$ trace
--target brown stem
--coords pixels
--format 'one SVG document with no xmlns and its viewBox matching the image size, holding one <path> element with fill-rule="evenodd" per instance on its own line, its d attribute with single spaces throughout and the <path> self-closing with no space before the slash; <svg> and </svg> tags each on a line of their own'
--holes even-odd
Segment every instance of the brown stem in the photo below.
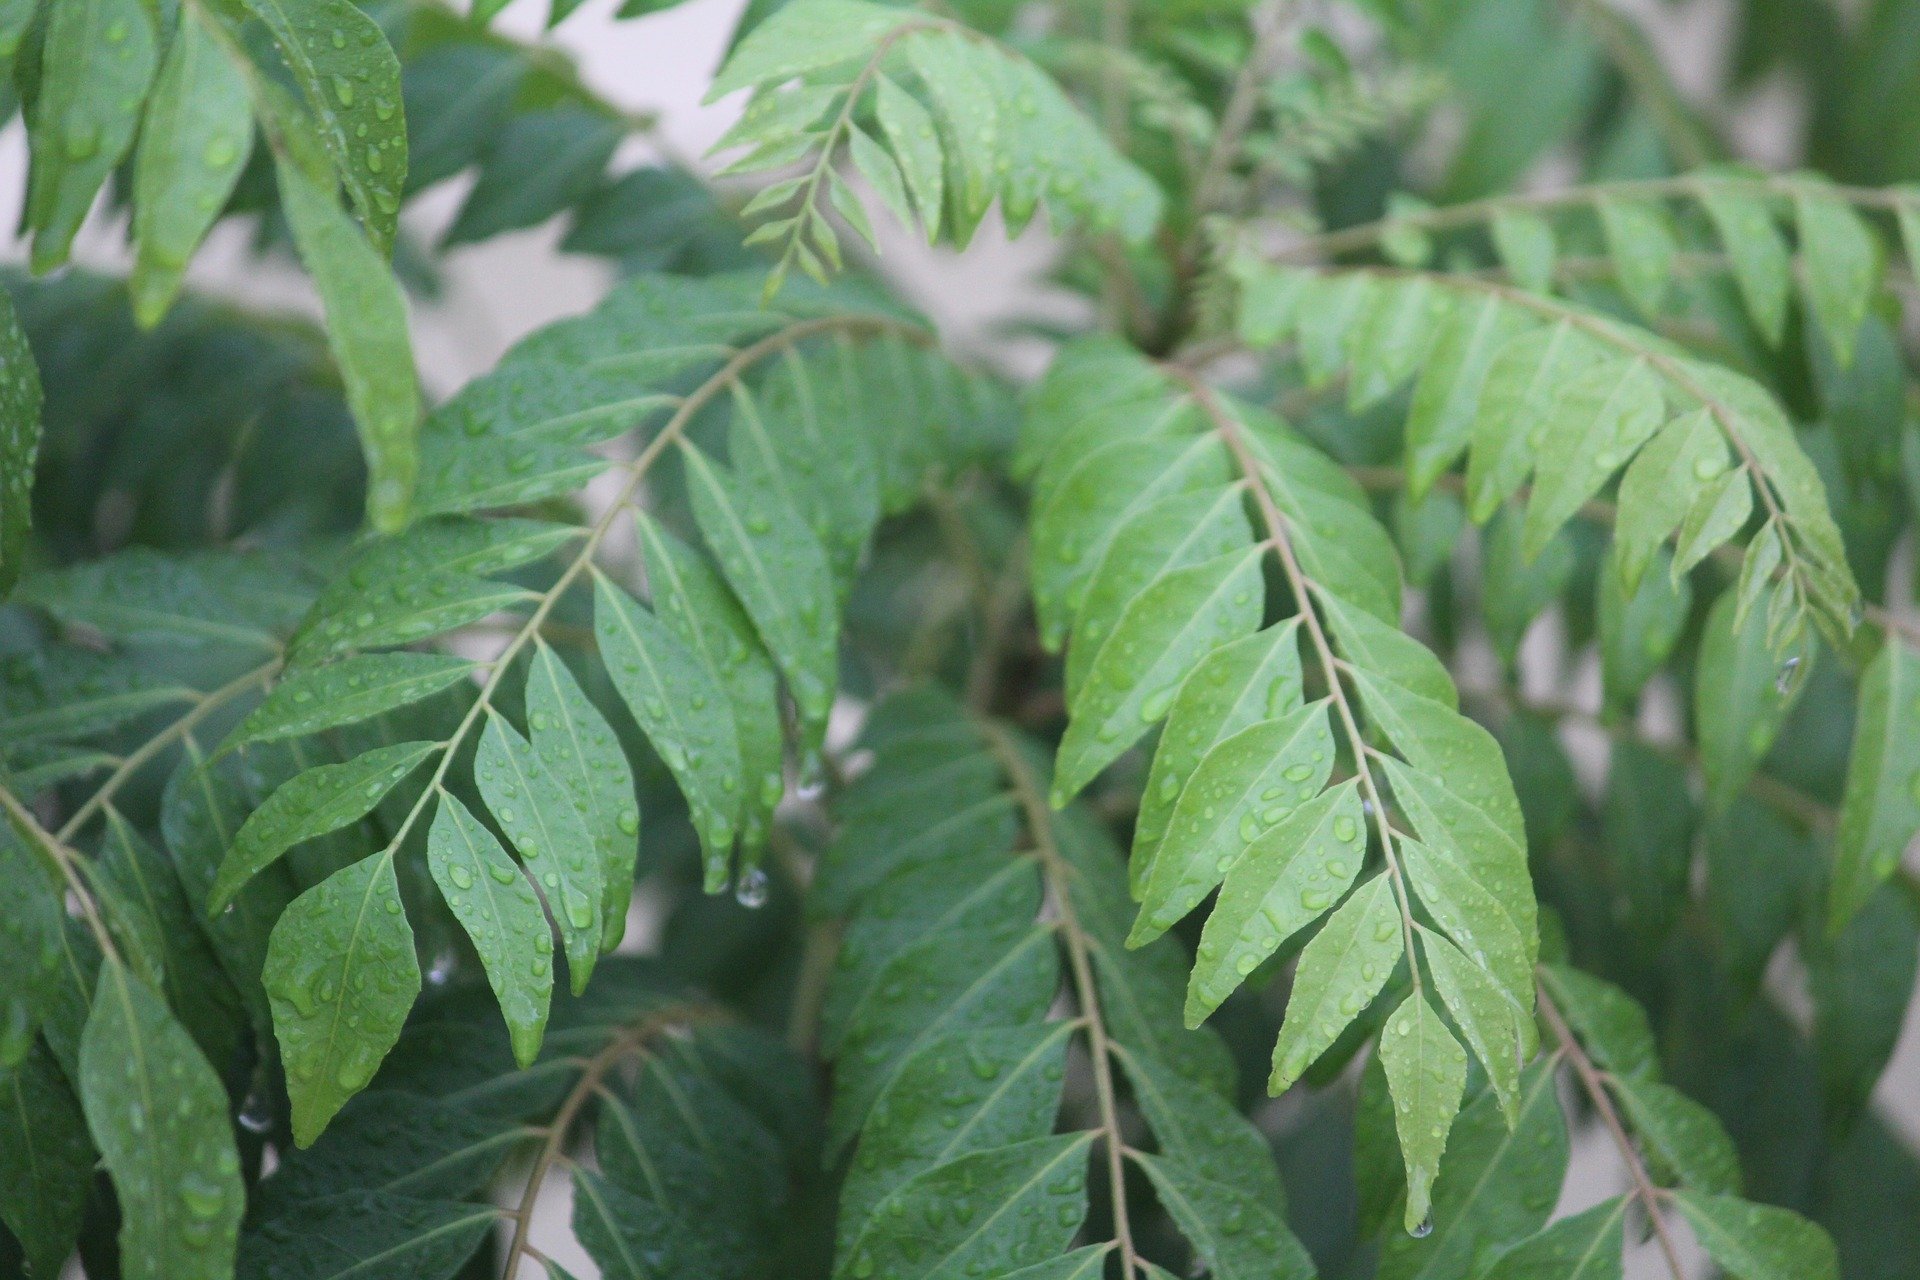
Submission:
<svg viewBox="0 0 1920 1280">
<path fill-rule="evenodd" d="M 1621 1121 L 1603 1080 L 1543 985 L 1536 984 L 1536 1001 L 1543 1018 L 1555 1036 L 1620 1154 L 1634 1185 L 1634 1193 L 1642 1202 L 1674 1280 L 1685 1280 L 1685 1273 L 1660 1209 L 1659 1194 Z"/>
<path fill-rule="evenodd" d="M 534 1253 L 529 1237 L 533 1215 L 543 1183 L 556 1162 L 560 1158 L 574 1122 L 587 1101 L 600 1090 L 605 1076 L 628 1055 L 642 1050 L 659 1034 L 718 1018 L 717 1011 L 698 1005 L 676 1005 L 648 1014 L 624 1029 L 582 1065 L 580 1077 L 569 1091 L 551 1123 L 546 1127 L 544 1140 L 532 1166 L 519 1202 L 510 1215 L 514 1228 L 501 1271 L 502 1280 L 515 1280 L 520 1261 Z"/>
<path fill-rule="evenodd" d="M 1126 1145 L 1121 1131 L 1111 1065 L 1112 1051 L 1093 974 L 1087 937 L 1074 909 L 1069 884 L 1074 872 L 1060 852 L 1053 834 L 1051 814 L 1043 789 L 1005 728 L 983 719 L 979 723 L 1017 795 L 1040 860 L 1049 895 L 1059 913 L 1060 931 L 1066 941 L 1076 997 L 1088 1036 L 1101 1133 L 1107 1159 L 1112 1212 L 1124 1279 L 1130 1280 L 1143 1269 L 1133 1238 L 1124 1182 Z"/>
</svg>

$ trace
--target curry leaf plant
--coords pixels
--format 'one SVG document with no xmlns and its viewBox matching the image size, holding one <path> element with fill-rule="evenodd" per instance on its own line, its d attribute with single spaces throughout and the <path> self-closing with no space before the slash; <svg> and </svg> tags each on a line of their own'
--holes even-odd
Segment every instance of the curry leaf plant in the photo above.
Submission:
<svg viewBox="0 0 1920 1280">
<path fill-rule="evenodd" d="M 1920 446 L 1907 370 L 1920 258 L 1920 137 L 1901 110 L 1918 4 L 1727 3 L 1713 56 L 1594 2 L 760 0 L 741 6 L 420 0 L 0 0 L 0 114 L 21 117 L 19 266 L 0 268 L 0 1279 L 279 1280 L 1882 1280 L 1920 1275 L 1920 1170 L 1910 1025 L 1920 953 L 1920 625 L 1914 565 Z M 522 334 L 464 383 L 434 365 L 478 244 L 523 231 L 604 283 L 592 303 Z M 708 22 L 715 61 L 683 106 L 639 113 L 567 52 L 618 33 L 652 49 Z M 210 284 L 231 257 L 291 264 L 312 297 L 285 314 Z M 1801 123 L 1757 141 L 1756 85 Z"/>
</svg>

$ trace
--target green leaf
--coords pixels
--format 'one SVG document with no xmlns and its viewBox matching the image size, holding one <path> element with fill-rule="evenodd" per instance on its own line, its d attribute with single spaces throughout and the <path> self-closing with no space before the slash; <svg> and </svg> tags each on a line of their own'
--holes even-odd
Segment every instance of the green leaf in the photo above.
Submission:
<svg viewBox="0 0 1920 1280">
<path fill-rule="evenodd" d="M 1560 389 L 1586 371 L 1606 361 L 1610 352 L 1566 320 L 1552 326 L 1524 331 L 1501 345 L 1488 367 L 1473 422 L 1466 485 L 1469 515 L 1476 523 L 1484 523 L 1524 482 L 1535 460 L 1528 436 L 1548 420 Z"/>
<path fill-rule="evenodd" d="M 1570 966 L 1544 965 L 1540 980 L 1595 1062 L 1616 1077 L 1658 1077 L 1658 1059 L 1653 1036 L 1644 1010 L 1620 989 Z"/>
<path fill-rule="evenodd" d="M 1137 1053 L 1120 1044 L 1117 1052 L 1138 1103 L 1154 1134 L 1163 1157 L 1183 1171 L 1220 1185 L 1239 1188 L 1267 1213 L 1280 1214 L 1287 1200 L 1266 1136 L 1220 1094 L 1174 1070 L 1151 1053 Z"/>
<path fill-rule="evenodd" d="M 1516 284 L 1529 291 L 1543 294 L 1551 291 L 1556 262 L 1555 237 L 1550 223 L 1539 214 L 1524 208 L 1511 207 L 1498 210 L 1491 221 L 1491 232 L 1496 251 L 1503 266 Z"/>
<path fill-rule="evenodd" d="M 1667 934 L 1686 900 L 1692 858 L 1695 812 L 1685 772 L 1669 757 L 1637 741 L 1625 738 L 1613 744 L 1609 765 L 1603 819 L 1605 845 L 1612 867 L 1616 900 L 1613 918 L 1645 938 L 1656 939 Z"/>
<path fill-rule="evenodd" d="M 180 685 L 147 673 L 123 660 L 89 650 L 61 647 L 0 657 L 0 736 L 10 747 L 42 739 L 73 739 L 95 735 L 159 708 L 194 700 L 196 694 Z"/>
<path fill-rule="evenodd" d="M 237 0 L 268 30 L 318 129 L 318 133 L 379 257 L 391 252 L 407 170 L 407 136 L 398 59 L 377 22 L 349 0 Z M 332 192 L 309 189 L 308 194 L 323 195 L 330 207 Z M 281 176 L 283 200 L 287 202 L 285 169 Z"/>
<path fill-rule="evenodd" d="M 310 1146 L 348 1099 L 365 1087 L 397 1039 L 422 984 L 411 931 L 401 900 L 391 850 L 345 867 L 294 900 L 273 928 L 263 976 L 272 1005 L 275 1033 L 286 1069 L 294 1135 L 299 1146 Z"/>
<path fill-rule="evenodd" d="M 1840 1272 L 1833 1242 L 1823 1229 L 1787 1209 L 1747 1202 L 1734 1197 L 1683 1190 L 1673 1198 L 1707 1254 L 1735 1280 L 1836 1280 Z"/>
<path fill-rule="evenodd" d="M 683 449 L 695 519 L 729 582 L 782 673 L 805 722 L 821 726 L 831 704 L 838 677 L 838 613 L 835 590 L 824 550 L 800 516 L 761 478 L 741 471 L 725 472 L 694 447 Z"/>
<path fill-rule="evenodd" d="M 1424 362 L 1453 305 L 1453 292 L 1438 288 L 1422 275 L 1409 280 L 1382 280 L 1371 292 L 1365 309 L 1346 334 L 1348 374 L 1347 402 L 1350 410 L 1358 412 L 1384 399 L 1412 377 Z"/>
<path fill-rule="evenodd" d="M 1677 576 L 1688 572 L 1715 549 L 1735 536 L 1745 525 L 1753 509 L 1752 487 L 1745 471 L 1736 469 L 1721 475 L 1701 487 L 1682 522 L 1676 538 L 1672 574 Z"/>
<path fill-rule="evenodd" d="M 1304 1280 L 1316 1275 L 1312 1261 L 1275 1209 L 1249 1194 L 1238 1181 L 1223 1184 L 1199 1174 L 1168 1157 L 1136 1154 L 1129 1156 L 1147 1175 L 1166 1210 L 1193 1246 L 1197 1262 L 1219 1280 Z"/>
<path fill-rule="evenodd" d="M 474 777 L 485 804 L 544 892 L 560 929 L 575 995 L 584 989 L 598 957 L 602 935 L 603 868 L 586 825 L 574 803 L 565 780 L 553 774 L 531 744 L 498 713 L 490 713 L 474 763 Z"/>
<path fill-rule="evenodd" d="M 227 202 L 247 162 L 254 141 L 248 84 L 199 10 L 183 9 L 145 113 L 133 172 L 133 232 L 137 255 L 129 285 L 136 319 L 151 328 L 166 314 L 179 290 L 188 262 Z"/>
<path fill-rule="evenodd" d="M 1077 1231 L 1086 1211 L 1085 1166 L 1092 1133 L 1079 1133 L 1034 1139 L 963 1156 L 917 1175 L 883 1200 L 835 1274 L 848 1276 L 931 1277 L 972 1273 L 1002 1275 L 1046 1261 L 1062 1253 Z"/>
<path fill-rule="evenodd" d="M 1363 860 L 1366 836 L 1356 782 L 1349 780 L 1307 801 L 1251 843 L 1226 874 L 1225 883 L 1201 937 L 1186 1000 L 1185 1021 L 1195 1027 L 1292 935 L 1319 917 L 1354 882 Z"/>
<path fill-rule="evenodd" d="M 1512 997 L 1504 992 L 1484 967 L 1476 964 L 1444 937 L 1419 925 L 1418 933 L 1434 985 L 1442 1003 L 1479 1059 L 1510 1124 L 1517 1121 L 1519 1106 L 1519 1075 L 1524 1047 L 1516 1026 L 1517 1012 Z"/>
<path fill-rule="evenodd" d="M 736 47 L 716 75 L 704 101 L 712 102 L 739 89 L 780 83 L 851 60 L 869 58 L 877 42 L 914 16 L 910 12 L 857 0 L 809 0 L 784 6 L 757 27 Z"/>
<path fill-rule="evenodd" d="M 1829 934 L 1837 934 L 1879 885 L 1891 876 L 1908 844 L 1920 830 L 1920 659 L 1898 638 L 1890 635 L 1860 678 L 1857 713 L 1825 914 Z"/>
<path fill-rule="evenodd" d="M 1627 1077 L 1614 1079 L 1612 1087 L 1622 1102 L 1634 1131 L 1657 1172 L 1691 1190 L 1717 1194 L 1738 1192 L 1742 1181 L 1738 1155 L 1724 1127 L 1712 1112 L 1674 1088 L 1646 1078 Z"/>
<path fill-rule="evenodd" d="M 1730 460 L 1725 437 L 1706 408 L 1673 419 L 1650 440 L 1627 469 L 1620 485 L 1615 530 L 1622 586 L 1636 588 L 1657 547 L 1678 527 L 1704 486 L 1726 473 Z"/>
<path fill-rule="evenodd" d="M 298 668 L 288 674 L 230 735 L 222 749 L 309 735 L 362 721 L 423 700 L 459 683 L 474 671 L 475 662 L 438 653 L 394 652 L 351 656 L 326 666 Z"/>
<path fill-rule="evenodd" d="M 297 247 L 325 309 L 330 347 L 339 366 L 370 471 L 367 501 L 369 521 L 381 532 L 396 532 L 411 519 L 419 462 L 418 435 L 421 407 L 404 302 L 398 283 L 373 247 L 338 206 L 331 191 L 321 188 L 286 155 L 275 155 L 282 206 Z M 347 0 L 323 0 L 326 6 L 348 12 L 356 24 L 371 27 L 371 21 Z M 277 11 L 278 0 L 259 0 Z M 369 96 L 379 91 L 362 87 Z"/>
<path fill-rule="evenodd" d="M 65 0 L 47 7 L 38 88 L 29 121 L 31 156 L 23 224 L 33 231 L 31 269 L 40 274 L 66 263 L 73 238 L 108 175 L 118 166 L 132 144 L 157 62 L 155 31 L 149 12 L 138 0 Z"/>
<path fill-rule="evenodd" d="M 930 244 L 938 238 L 944 210 L 944 160 L 932 118 L 920 102 L 884 73 L 875 76 L 875 114 L 914 203 Z"/>
<path fill-rule="evenodd" d="M 76 1244 L 96 1158 L 80 1106 L 51 1051 L 38 1041 L 29 1043 L 24 1058 L 0 1071 L 0 1221 L 19 1243 L 28 1276 L 56 1276 Z"/>
<path fill-rule="evenodd" d="M 1540 1060 L 1522 1076 L 1519 1121 L 1509 1126 L 1492 1091 L 1484 1092 L 1464 1109 L 1447 1137 L 1447 1158 L 1433 1189 L 1431 1232 L 1419 1238 L 1399 1231 L 1390 1234 L 1381 1253 L 1377 1280 L 1439 1280 L 1443 1277 L 1472 1275 L 1478 1263 L 1539 1230 L 1547 1221 L 1567 1171 L 1569 1144 L 1566 1122 L 1559 1106 L 1552 1063 Z"/>
<path fill-rule="evenodd" d="M 1818 321 L 1841 368 L 1851 365 L 1858 334 L 1878 286 L 1881 271 L 1879 243 L 1844 198 L 1822 192 L 1809 182 L 1796 190 L 1795 211 L 1805 275 L 1805 285 L 1814 318 Z"/>
<path fill-rule="evenodd" d="M 1615 540 L 1602 562 L 1596 593 L 1603 689 L 1608 707 L 1630 712 L 1649 679 L 1666 664 L 1691 614 L 1692 588 L 1690 579 L 1669 573 L 1671 561 L 1664 551 L 1655 551 L 1651 574 L 1641 574 L 1637 590 L 1626 585 L 1623 544 Z"/>
<path fill-rule="evenodd" d="M 1811 838 L 1790 820 L 1758 804 L 1734 806 L 1707 826 L 1705 845 L 1707 867 L 1706 902 L 1724 965 L 1739 984 L 1749 990 L 1756 988 L 1775 949 L 1800 921 L 1806 885 L 1820 870 L 1820 855 Z"/>
<path fill-rule="evenodd" d="M 1920 963 L 1920 907 L 1897 886 L 1885 886 L 1876 892 L 1837 936 L 1806 947 L 1804 954 L 1814 1007 L 1813 1042 L 1826 1102 L 1825 1116 L 1836 1128 L 1850 1125 L 1859 1119 L 1895 1050 Z"/>
<path fill-rule="evenodd" d="M 1325 700 L 1294 710 L 1281 719 L 1259 722 L 1213 747 L 1195 770 L 1176 807 L 1141 899 L 1140 913 L 1127 940 L 1129 946 L 1140 946 L 1158 936 L 1201 902 L 1263 834 L 1286 820 L 1322 790 L 1331 770 L 1336 747 Z M 1268 863 L 1263 869 L 1267 875 L 1285 877 L 1286 866 Z M 1296 875 L 1317 880 L 1311 865 L 1302 865 Z M 1262 894 L 1249 892 L 1249 905 Z"/>
<path fill-rule="evenodd" d="M 643 515 L 638 518 L 639 535 L 645 554 L 648 584 L 653 606 L 691 652 L 703 659 L 714 674 L 732 710 L 744 780 L 742 841 L 751 851 L 765 841 L 773 810 L 785 792 L 782 770 L 783 746 L 775 670 L 744 612 L 715 569 L 699 553 L 665 531 L 657 522 Z"/>
<path fill-rule="evenodd" d="M 1236 486 L 1212 492 L 1200 490 L 1170 495 L 1135 513 L 1120 527 L 1098 562 L 1073 620 L 1065 677 L 1065 693 L 1070 704 L 1075 700 L 1093 666 L 1098 651 L 1133 600 L 1165 574 L 1242 548 L 1254 541 L 1241 490 Z"/>
<path fill-rule="evenodd" d="M 1485 1280 L 1620 1280 L 1623 1274 L 1622 1259 L 1626 1198 L 1616 1196 L 1586 1210 L 1559 1220 L 1500 1255 L 1492 1269 L 1484 1273 Z"/>
<path fill-rule="evenodd" d="M 1389 877 L 1381 873 L 1359 887 L 1333 914 L 1302 953 L 1273 1058 L 1273 1070 L 1268 1087 L 1271 1094 L 1278 1095 L 1298 1079 L 1383 988 L 1403 955 L 1401 911 Z"/>
<path fill-rule="evenodd" d="M 250 1280 L 355 1280 L 376 1275 L 401 1275 L 425 1280 L 452 1277 L 467 1263 L 500 1220 L 495 1206 L 470 1202 L 416 1199 L 387 1192 L 355 1189 L 271 1221 L 263 1231 L 250 1232 L 242 1247 L 238 1276 Z"/>
<path fill-rule="evenodd" d="M 551 967 L 552 931 L 534 887 L 485 826 L 450 792 L 441 792 L 428 840 L 428 865 L 434 881 L 478 953 L 510 1032 L 515 1057 L 522 1067 L 532 1064 L 544 1035 L 553 980 Z"/>
<path fill-rule="evenodd" d="M 1717 599 L 1708 614 L 1697 660 L 1694 696 L 1695 730 L 1707 785 L 1708 809 L 1722 813 L 1732 804 L 1774 742 L 1799 690 L 1805 686 L 1802 670 L 1815 656 L 1804 637 L 1784 653 L 1777 653 L 1768 645 L 1766 620 L 1755 610 L 1737 630 L 1734 625 L 1735 594 L 1727 590 Z"/>
<path fill-rule="evenodd" d="M 42 394 L 35 360 L 5 290 L 0 290 L 0 598 L 10 591 L 22 570 L 31 526 L 31 489 L 40 443 Z"/>
<path fill-rule="evenodd" d="M 1421 842 L 1403 838 L 1397 841 L 1401 865 L 1415 894 L 1445 934 L 1479 968 L 1489 975 L 1520 1018 L 1519 1029 L 1531 1050 L 1531 1020 L 1525 1016 L 1531 1000 L 1533 947 L 1506 904 L 1478 881 L 1469 863 L 1440 853 Z"/>
<path fill-rule="evenodd" d="M 1664 211 L 1657 203 L 1612 198 L 1599 200 L 1597 209 L 1618 284 L 1636 308 L 1649 318 L 1657 317 L 1671 277 L 1675 247 Z"/>
<path fill-rule="evenodd" d="M 247 563 L 219 555 L 192 556 L 162 553 L 143 548 L 129 548 L 109 556 L 30 575 L 17 598 L 47 610 L 64 621 L 97 629 L 109 638 L 134 643 L 149 642 L 188 647 L 228 646 L 271 651 L 278 648 L 277 632 L 284 629 L 283 611 L 253 594 L 260 582 L 235 573 Z M 304 584 L 294 584 L 291 595 L 305 605 Z M 284 563 L 261 569 L 278 577 L 285 575 Z"/>
<path fill-rule="evenodd" d="M 919 1173 L 972 1153 L 1048 1136 L 1060 1103 L 1071 1024 L 1044 1023 L 1030 1026 L 968 1030 L 931 1042 L 914 1055 L 875 1103 L 839 1199 L 840 1237 L 843 1248 L 851 1245 L 887 1196 Z"/>
<path fill-rule="evenodd" d="M 226 1280 L 232 1273 L 238 1228 L 246 1201 L 228 1117 L 228 1098 L 220 1079 L 158 996 L 112 959 L 103 964 L 81 1045 L 78 1090 L 91 1136 L 113 1181 L 121 1215 L 119 1242 L 123 1273 L 130 1280 Z"/>
<path fill-rule="evenodd" d="M 1289 620 L 1211 651 L 1181 686 L 1156 749 L 1135 825 L 1129 868 L 1130 888 L 1136 900 L 1145 892 L 1156 856 L 1179 798 L 1201 760 L 1218 743 L 1261 720 L 1278 719 L 1301 704 L 1301 675 L 1297 620 Z"/>
<path fill-rule="evenodd" d="M 704 854 L 706 886 L 711 893 L 724 887 L 731 870 L 730 859 L 742 797 L 740 745 L 727 697 L 717 684 L 710 665 L 678 639 L 671 628 L 603 576 L 595 575 L 595 630 L 601 656 L 618 693 L 685 795 Z"/>
<path fill-rule="evenodd" d="M 482 241 L 504 233 L 536 226 L 588 199 L 603 182 L 608 161 L 626 134 L 621 122 L 596 103 L 591 109 L 570 103 L 512 114 L 488 142 L 480 174 L 441 241 L 443 248 Z"/>
<path fill-rule="evenodd" d="M 1396 1111 L 1396 1120 L 1407 1176 L 1405 1224 L 1408 1231 L 1417 1231 L 1426 1220 L 1431 1204 L 1431 1192 L 1446 1144 L 1446 1136 L 1458 1112 L 1465 1087 L 1467 1062 L 1464 1051 L 1423 996 L 1416 991 L 1387 1019 L 1380 1036 L 1380 1053 Z"/>
<path fill-rule="evenodd" d="M 1536 559 L 1549 541 L 1661 425 L 1666 411 L 1658 380 L 1644 360 L 1633 359 L 1592 367 L 1562 387 L 1542 428 L 1545 435 L 1528 438 L 1538 457 L 1534 486 L 1527 505 L 1521 551 L 1528 560 Z"/>
<path fill-rule="evenodd" d="M 1708 184 L 1699 196 L 1730 259 L 1733 272 L 1749 315 L 1766 341 L 1777 347 L 1784 334 L 1792 282 L 1792 261 L 1768 202 L 1732 187 Z"/>
<path fill-rule="evenodd" d="M 1061 806 L 1168 712 L 1184 680 L 1206 654 L 1257 629 L 1262 608 L 1261 549 L 1251 548 L 1168 573 L 1129 604 L 1095 659 L 1079 698 L 1070 711 L 1069 725 L 1059 752 L 1053 789 L 1055 807 Z"/>
<path fill-rule="evenodd" d="M 611 950 L 623 936 L 634 885 L 639 845 L 640 816 L 632 771 L 611 728 L 552 649 L 539 638 L 527 679 L 526 706 L 532 749 L 550 775 L 567 791 L 593 842 L 603 878 L 602 949 Z"/>
<path fill-rule="evenodd" d="M 1422 498 L 1471 441 L 1488 375 L 1498 352 L 1527 326 L 1523 312 L 1490 293 L 1463 301 L 1443 317 L 1432 348 L 1419 373 L 1405 423 L 1409 495 Z"/>
<path fill-rule="evenodd" d="M 207 906 L 209 912 L 221 912 L 248 881 L 296 844 L 346 827 L 368 815 L 391 790 L 407 777 L 440 745 L 432 742 L 408 742 L 374 749 L 341 764 L 317 766 L 302 772 L 278 787 L 241 827 L 214 880 Z"/>
</svg>

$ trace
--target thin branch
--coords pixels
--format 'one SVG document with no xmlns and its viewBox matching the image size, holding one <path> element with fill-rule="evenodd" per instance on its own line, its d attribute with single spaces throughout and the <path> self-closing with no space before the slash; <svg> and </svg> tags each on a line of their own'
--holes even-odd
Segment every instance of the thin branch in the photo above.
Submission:
<svg viewBox="0 0 1920 1280">
<path fill-rule="evenodd" d="M 1093 973 L 1087 936 L 1077 917 L 1069 888 L 1074 871 L 1060 852 L 1053 833 L 1052 818 L 1043 789 L 1006 729 L 984 718 L 978 722 L 1009 779 L 1021 805 L 1067 945 L 1075 993 L 1087 1031 L 1103 1145 L 1107 1158 L 1112 1213 L 1124 1280 L 1130 1280 L 1143 1269 L 1133 1238 L 1125 1187 L 1125 1149 L 1112 1073 L 1112 1050 Z"/>
<path fill-rule="evenodd" d="M 0 785 L 0 807 L 21 837 L 38 845 L 57 871 L 78 904 L 85 922 L 104 955 L 120 962 L 118 950 L 102 917 L 99 906 L 88 886 L 79 855 L 58 838 L 50 833 L 10 789 Z"/>
<path fill-rule="evenodd" d="M 1227 178 L 1257 109 L 1260 92 L 1278 60 L 1284 25 L 1282 17 L 1289 0 L 1267 0 L 1251 20 L 1254 32 L 1253 44 L 1233 83 L 1211 145 L 1193 189 L 1192 209 L 1196 226 L 1213 209 L 1221 194 L 1217 189 Z"/>
<path fill-rule="evenodd" d="M 1536 1002 L 1542 1016 L 1555 1036 L 1620 1154 L 1634 1185 L 1634 1193 L 1642 1202 L 1673 1279 L 1685 1280 L 1685 1272 L 1661 1212 L 1658 1193 L 1637 1150 L 1628 1136 L 1601 1076 L 1571 1030 L 1543 984 L 1536 983 Z"/>
<path fill-rule="evenodd" d="M 122 760 L 114 770 L 59 828 L 54 837 L 61 843 L 70 843 L 91 817 L 109 804 L 116 793 L 134 774 L 174 743 L 188 736 L 208 716 L 238 696 L 271 679 L 280 669 L 284 659 L 277 656 L 220 687 L 199 697 L 192 707 Z"/>
<path fill-rule="evenodd" d="M 587 1101 L 597 1095 L 607 1074 L 628 1055 L 644 1050 L 653 1039 L 672 1030 L 714 1020 L 720 1015 L 704 1005 L 675 1005 L 648 1014 L 627 1027 L 581 1065 L 581 1074 L 564 1099 L 552 1122 L 546 1127 L 545 1138 L 531 1168 L 517 1207 L 508 1215 L 515 1224 L 501 1272 L 502 1280 L 515 1280 L 520 1261 L 534 1253 L 529 1236 L 538 1196 L 549 1172 L 560 1158 L 574 1123 Z"/>
<path fill-rule="evenodd" d="M 1305 575 L 1294 552 L 1288 522 L 1276 506 L 1260 468 L 1245 440 L 1240 424 L 1223 407 L 1210 387 L 1188 371 L 1170 366 L 1171 371 L 1186 384 L 1193 399 L 1210 420 L 1249 483 L 1267 533 L 1267 543 L 1276 550 L 1285 577 L 1297 601 L 1299 611 L 1339 719 L 1382 848 L 1399 911 L 1406 957 L 1415 992 L 1423 990 L 1415 949 L 1410 897 L 1395 849 L 1383 799 L 1373 774 L 1371 755 L 1340 676 L 1341 667 L 1322 626 L 1310 579 Z"/>
</svg>

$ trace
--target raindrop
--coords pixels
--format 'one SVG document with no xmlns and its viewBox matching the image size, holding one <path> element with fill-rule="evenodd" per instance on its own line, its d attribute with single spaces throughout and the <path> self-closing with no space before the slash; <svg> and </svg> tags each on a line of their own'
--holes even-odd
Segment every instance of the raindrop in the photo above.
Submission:
<svg viewBox="0 0 1920 1280">
<path fill-rule="evenodd" d="M 768 898 L 768 880 L 765 872 L 757 867 L 746 870 L 739 878 L 736 884 L 734 895 L 740 905 L 749 909 L 757 909 L 763 906 Z"/>
<path fill-rule="evenodd" d="M 1409 1230 L 1409 1235 L 1417 1239 L 1422 1239 L 1430 1235 L 1433 1229 L 1433 1222 L 1430 1214 Z"/>
</svg>

